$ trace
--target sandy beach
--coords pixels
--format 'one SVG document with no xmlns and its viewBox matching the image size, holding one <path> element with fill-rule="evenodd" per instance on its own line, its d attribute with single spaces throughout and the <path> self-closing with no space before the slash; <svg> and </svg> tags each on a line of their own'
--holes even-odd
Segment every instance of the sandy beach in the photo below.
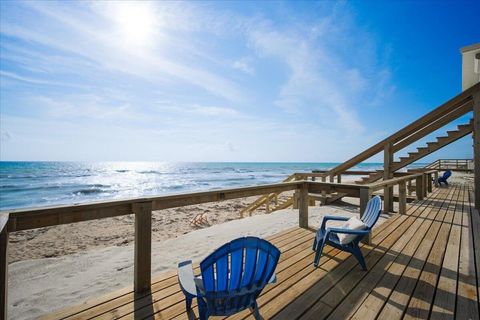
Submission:
<svg viewBox="0 0 480 320">
<path fill-rule="evenodd" d="M 32 319 L 49 312 L 80 303 L 90 298 L 132 285 L 133 273 L 133 215 L 118 218 L 98 220 L 16 233 L 11 235 L 9 275 L 9 311 L 11 319 Z M 166 210 L 156 211 L 153 216 L 152 275 L 169 270 L 174 270 L 178 262 L 189 259 L 199 261 L 220 245 L 237 237 L 249 235 L 265 237 L 298 225 L 298 210 L 290 209 L 281 210 L 270 214 L 265 214 L 264 210 L 258 210 L 250 217 L 240 219 L 240 210 L 257 197 L 247 198 Z M 317 227 L 325 214 L 349 216 L 358 215 L 359 200 L 354 198 L 346 198 L 331 205 L 310 207 L 309 212 L 310 226 Z M 195 227 L 189 222 L 199 213 L 206 213 L 208 224 L 203 227 Z M 460 182 L 473 179 L 472 175 L 455 173 L 451 180 Z M 389 215 L 382 215 L 378 225 L 388 219 Z"/>
</svg>

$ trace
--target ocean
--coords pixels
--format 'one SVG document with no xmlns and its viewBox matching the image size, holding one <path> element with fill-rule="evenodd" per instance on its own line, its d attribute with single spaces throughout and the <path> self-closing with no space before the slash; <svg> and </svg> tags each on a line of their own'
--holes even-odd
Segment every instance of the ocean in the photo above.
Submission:
<svg viewBox="0 0 480 320">
<path fill-rule="evenodd" d="M 314 170 L 328 170 L 339 163 L 241 163 L 229 162 L 215 163 L 197 162 L 193 163 L 143 162 L 0 162 L 0 210 L 47 206 L 48 205 L 81 203 L 92 201 L 156 195 L 256 185 L 280 182 L 292 173 L 299 172 L 310 172 Z M 374 170 L 382 168 L 383 163 L 362 163 L 351 170 Z"/>
</svg>

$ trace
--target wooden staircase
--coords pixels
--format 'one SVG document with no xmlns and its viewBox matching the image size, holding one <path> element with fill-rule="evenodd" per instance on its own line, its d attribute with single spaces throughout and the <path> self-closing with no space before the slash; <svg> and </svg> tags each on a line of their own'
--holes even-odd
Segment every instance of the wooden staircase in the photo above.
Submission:
<svg viewBox="0 0 480 320">
<path fill-rule="evenodd" d="M 251 215 L 254 211 L 264 207 L 266 212 L 270 213 L 274 211 L 283 209 L 287 208 L 292 205 L 294 201 L 294 197 L 290 196 L 286 199 L 279 199 L 280 193 L 272 193 L 260 197 L 250 204 L 250 205 L 243 209 L 240 213 L 242 217 L 246 214 Z M 296 175 L 292 174 L 281 182 L 290 182 L 296 180 Z"/>
<path fill-rule="evenodd" d="M 412 144 L 447 125 L 459 118 L 472 112 L 474 104 L 474 95 L 480 95 L 480 82 L 430 112 L 364 151 L 341 164 L 333 168 L 326 173 L 332 180 L 336 176 L 340 176 L 353 167 L 381 152 L 384 152 L 384 167 L 386 168 L 388 176 L 392 176 L 394 172 L 408 165 L 465 136 L 474 130 L 473 121 L 471 120 L 466 124 L 459 125 L 457 129 L 452 131 L 448 131 L 446 136 L 438 137 L 436 141 L 430 142 L 425 146 L 418 147 L 416 152 L 411 152 L 407 156 L 398 158 L 398 161 L 394 161 L 394 155 Z M 384 172 L 381 170 L 368 176 L 357 182 L 361 184 L 371 183 L 384 177 Z"/>
<path fill-rule="evenodd" d="M 474 131 L 474 123 L 473 119 L 466 124 L 459 125 L 456 130 L 448 131 L 446 136 L 437 137 L 434 142 L 427 142 L 426 146 L 418 147 L 416 152 L 409 152 L 407 156 L 399 157 L 398 161 L 394 161 L 395 154 L 439 129 L 472 112 L 474 108 L 475 96 L 480 97 L 480 82 L 473 86 L 403 128 L 352 158 L 326 172 L 323 177 L 332 182 L 337 175 L 340 182 L 341 174 L 345 174 L 348 170 L 375 155 L 384 152 L 384 169 L 370 174 L 355 183 L 364 184 L 371 183 L 383 178 L 384 176 L 393 177 L 393 173 L 463 137 Z M 278 194 L 270 194 L 260 197 L 241 212 L 242 216 L 246 213 L 250 214 L 264 205 L 268 213 L 291 206 L 294 202 L 293 195 L 279 202 Z M 342 198 L 344 195 L 335 193 L 326 196 L 310 195 L 314 199 L 321 197 L 326 204 Z M 391 188 L 385 188 L 391 194 L 387 196 L 390 208 L 392 204 L 393 192 Z M 296 180 L 296 175 L 292 174 L 284 182 Z"/>
<path fill-rule="evenodd" d="M 428 155 L 465 136 L 473 132 L 473 119 L 470 119 L 469 123 L 460 125 L 458 125 L 456 130 L 447 131 L 447 136 L 441 136 L 436 138 L 437 140 L 433 142 L 427 142 L 426 144 L 427 146 L 418 147 L 416 152 L 409 152 L 407 157 L 399 157 L 399 161 L 393 162 L 391 168 L 392 171 L 396 171 L 405 167 L 412 163 L 417 161 Z M 356 182 L 358 184 L 366 184 L 374 182 L 382 178 L 384 170 L 377 170 L 377 172 L 369 174 L 369 175 Z"/>
</svg>

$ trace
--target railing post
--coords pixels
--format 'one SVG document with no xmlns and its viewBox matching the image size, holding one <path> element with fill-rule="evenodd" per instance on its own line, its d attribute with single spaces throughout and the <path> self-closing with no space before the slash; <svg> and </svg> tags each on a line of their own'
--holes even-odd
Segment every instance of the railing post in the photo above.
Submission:
<svg viewBox="0 0 480 320">
<path fill-rule="evenodd" d="M 427 184 L 428 192 L 431 193 L 433 189 L 432 183 L 433 185 L 432 179 L 432 175 L 433 174 L 429 173 L 427 175 Z"/>
<path fill-rule="evenodd" d="M 384 172 L 383 179 L 386 180 L 393 178 L 393 172 L 391 172 L 391 165 L 393 161 L 393 144 L 389 142 L 384 147 Z M 389 212 L 393 212 L 393 187 L 384 187 L 384 203 L 385 211 Z"/>
<path fill-rule="evenodd" d="M 135 242 L 134 249 L 135 247 L 134 260 L 134 288 L 135 292 L 142 292 L 150 289 L 151 283 L 151 236 L 152 230 L 151 226 L 152 214 L 152 203 L 150 202 L 132 203 L 132 210 L 135 215 Z"/>
<path fill-rule="evenodd" d="M 338 174 L 337 177 L 337 183 L 341 183 L 341 174 Z"/>
<path fill-rule="evenodd" d="M 8 248 L 9 236 L 7 228 L 8 219 L 8 214 L 0 216 L 0 287 L 0 319 L 7 319 L 8 295 Z"/>
<path fill-rule="evenodd" d="M 302 228 L 308 228 L 308 182 L 304 182 L 301 186 L 300 188 L 299 211 L 299 227 Z"/>
<path fill-rule="evenodd" d="M 401 181 L 399 184 L 399 213 L 402 214 L 406 214 L 406 208 L 407 198 L 406 200 L 407 195 L 406 190 L 406 183 L 405 181 Z"/>
<path fill-rule="evenodd" d="M 473 127 L 474 125 L 473 134 L 474 144 L 473 148 L 474 162 L 474 183 L 475 189 L 474 187 L 475 197 L 475 208 L 480 211 L 480 150 L 480 93 L 478 90 L 473 96 L 474 103 L 473 110 Z"/>
<path fill-rule="evenodd" d="M 410 179 L 407 183 L 407 189 L 408 195 L 411 195 L 412 193 L 411 188 L 412 184 L 411 186 L 411 181 Z"/>
<path fill-rule="evenodd" d="M 435 171 L 434 174 L 434 184 L 437 189 L 439 186 L 438 180 L 439 176 L 439 172 L 437 171 Z"/>
<path fill-rule="evenodd" d="M 369 187 L 365 188 L 360 188 L 360 218 L 362 218 L 365 212 L 367 205 L 368 201 L 371 199 L 372 193 Z M 363 238 L 362 242 L 369 244 L 371 243 L 371 232 L 369 235 Z"/>
<path fill-rule="evenodd" d="M 300 194 L 298 189 L 294 191 L 293 205 L 293 209 L 297 209 L 299 208 L 299 204 Z"/>
<path fill-rule="evenodd" d="M 416 177 L 416 196 L 418 200 L 423 200 L 424 196 L 423 189 L 423 175 L 419 175 L 421 176 Z"/>
<path fill-rule="evenodd" d="M 423 194 L 425 198 L 428 194 L 427 187 L 427 174 L 423 173 L 422 175 L 423 179 Z"/>
<path fill-rule="evenodd" d="M 266 197 L 266 213 L 269 213 L 270 211 L 270 195 L 269 193 Z"/>
</svg>

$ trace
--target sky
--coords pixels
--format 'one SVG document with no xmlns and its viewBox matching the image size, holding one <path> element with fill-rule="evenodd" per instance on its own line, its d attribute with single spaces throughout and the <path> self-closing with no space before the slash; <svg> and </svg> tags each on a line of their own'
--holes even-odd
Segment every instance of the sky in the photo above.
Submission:
<svg viewBox="0 0 480 320">
<path fill-rule="evenodd" d="M 210 2 L 18 1 L 0 1 L 0 160 L 49 161 L 213 161 L 340 162 L 348 159 L 408 124 L 461 92 L 461 47 L 480 42 L 478 19 L 480 1 L 403 1 L 241 2 L 219 1 Z M 432 161 L 438 158 L 472 158 L 472 136 L 468 136 L 422 160 Z M 441 133 L 469 120 L 465 117 L 443 129 Z M 421 145 L 415 145 L 396 154 L 397 158 Z M 378 161 L 384 157 L 380 154 L 369 160 Z"/>
</svg>

